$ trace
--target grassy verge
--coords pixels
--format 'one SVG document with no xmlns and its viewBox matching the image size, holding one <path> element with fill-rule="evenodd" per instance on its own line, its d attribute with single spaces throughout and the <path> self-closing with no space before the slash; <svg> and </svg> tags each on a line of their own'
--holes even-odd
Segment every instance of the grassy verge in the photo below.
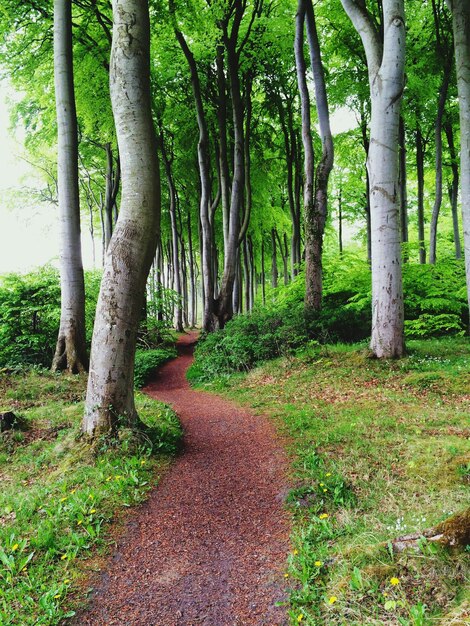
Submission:
<svg viewBox="0 0 470 626">
<path fill-rule="evenodd" d="M 72 597 L 79 587 L 84 569 L 83 561 L 106 549 L 111 539 L 109 524 L 117 519 L 122 509 L 142 502 L 148 490 L 156 484 L 179 443 L 181 432 L 178 420 L 169 408 L 139 393 L 135 397 L 142 420 L 155 429 L 156 437 L 154 442 L 137 441 L 131 432 L 123 432 L 119 444 L 111 446 L 104 439 L 94 452 L 79 439 L 79 426 L 83 409 L 84 378 L 29 373 L 31 374 L 0 377 L 0 408 L 11 410 L 25 418 L 26 430 L 0 433 L 0 624 L 43 625 L 52 626 L 73 613 Z"/>
<path fill-rule="evenodd" d="M 383 362 L 367 358 L 365 349 L 352 346 L 312 347 L 295 358 L 278 359 L 250 372 L 218 380 L 204 387 L 217 391 L 273 416 L 289 440 L 293 459 L 293 487 L 287 501 L 293 513 L 292 549 L 285 574 L 290 593 L 289 613 L 293 624 L 326 625 L 388 625 L 467 624 L 470 616 L 469 549 L 451 551 L 421 539 L 414 547 L 399 553 L 392 550 L 391 541 L 408 533 L 419 533 L 469 506 L 470 444 L 470 347 L 466 339 L 409 341 L 409 356 L 401 361 Z"/>
</svg>

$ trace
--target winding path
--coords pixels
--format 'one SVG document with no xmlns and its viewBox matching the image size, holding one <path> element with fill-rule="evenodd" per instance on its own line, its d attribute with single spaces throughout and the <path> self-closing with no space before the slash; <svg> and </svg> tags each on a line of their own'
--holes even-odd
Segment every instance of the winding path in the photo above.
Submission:
<svg viewBox="0 0 470 626">
<path fill-rule="evenodd" d="M 282 570 L 288 548 L 288 520 L 283 508 L 286 479 L 287 462 L 272 425 L 268 421 L 211 394 L 191 390 L 184 375 L 191 362 L 196 334 L 183 336 L 178 345 L 179 357 L 162 367 L 156 379 L 144 390 L 151 396 L 170 404 L 180 416 L 185 434 L 184 451 L 145 504 L 135 514 L 93 597 L 90 609 L 80 616 L 79 625 L 176 626 L 283 626 L 288 623 L 285 609 L 274 604 L 285 599 Z"/>
</svg>

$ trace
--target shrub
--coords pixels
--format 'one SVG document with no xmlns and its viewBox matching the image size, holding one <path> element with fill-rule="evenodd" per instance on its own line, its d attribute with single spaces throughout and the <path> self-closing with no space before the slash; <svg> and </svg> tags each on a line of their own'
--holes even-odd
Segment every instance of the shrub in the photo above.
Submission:
<svg viewBox="0 0 470 626">
<path fill-rule="evenodd" d="M 325 272 L 323 308 L 319 313 L 305 315 L 304 304 L 304 276 L 302 272 L 287 286 L 267 291 L 267 306 L 257 305 L 251 314 L 239 316 L 227 324 L 224 330 L 202 338 L 197 347 L 195 363 L 190 370 L 189 377 L 196 380 L 208 380 L 237 371 L 249 370 L 259 362 L 292 352 L 307 345 L 308 340 L 315 340 L 320 343 L 341 341 L 348 343 L 364 340 L 370 335 L 371 321 L 371 286 L 370 269 L 367 262 L 353 255 L 344 255 L 340 258 L 330 259 Z M 405 331 L 407 336 L 413 338 L 424 338 L 448 334 L 458 335 L 463 333 L 468 323 L 464 265 L 462 261 L 446 260 L 435 266 L 404 264 Z"/>
<path fill-rule="evenodd" d="M 161 349 L 147 350 L 137 350 L 135 358 L 134 377 L 134 385 L 137 389 L 143 387 L 150 379 L 155 369 L 176 356 L 176 352 L 174 348 L 159 348 Z"/>
</svg>

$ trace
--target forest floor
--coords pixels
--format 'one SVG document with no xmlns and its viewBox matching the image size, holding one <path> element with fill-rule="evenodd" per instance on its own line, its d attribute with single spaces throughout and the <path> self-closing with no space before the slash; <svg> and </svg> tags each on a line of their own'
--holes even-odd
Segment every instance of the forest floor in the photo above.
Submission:
<svg viewBox="0 0 470 626">
<path fill-rule="evenodd" d="M 152 397 L 170 404 L 180 417 L 185 435 L 183 452 L 144 506 L 136 512 L 92 597 L 90 607 L 73 622 L 85 625 L 194 626 L 201 623 L 207 626 L 280 626 L 287 623 L 286 608 L 281 606 L 286 599 L 284 571 L 289 545 L 288 517 L 284 505 L 287 488 L 287 459 L 274 427 L 267 419 L 208 393 L 191 390 L 184 375 L 192 360 L 193 348 L 197 335 L 193 333 L 181 337 L 178 344 L 179 358 L 163 366 L 153 382 L 144 389 Z"/>
<path fill-rule="evenodd" d="M 249 372 L 229 375 L 198 385 L 271 418 L 286 441 L 293 464 L 291 475 L 293 486 L 285 502 L 292 516 L 291 550 L 285 572 L 291 623 L 318 626 L 462 626 L 470 624 L 470 548 L 449 549 L 425 539 L 423 533 L 455 515 L 460 516 L 463 532 L 469 537 L 470 491 L 470 346 L 467 337 L 408 341 L 408 355 L 401 360 L 382 361 L 370 358 L 366 345 L 314 345 L 261 365 Z M 395 549 L 393 541 L 413 533 L 418 539 L 402 552 Z M 196 380 L 201 366 L 197 360 L 188 377 Z"/>
</svg>

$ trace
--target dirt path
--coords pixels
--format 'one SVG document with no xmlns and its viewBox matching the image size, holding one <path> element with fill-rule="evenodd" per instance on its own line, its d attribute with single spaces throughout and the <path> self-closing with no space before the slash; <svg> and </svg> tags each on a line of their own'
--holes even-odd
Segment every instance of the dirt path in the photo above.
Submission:
<svg viewBox="0 0 470 626">
<path fill-rule="evenodd" d="M 285 609 L 273 606 L 284 599 L 283 569 L 288 548 L 288 525 L 282 503 L 286 482 L 286 459 L 269 422 L 210 394 L 190 390 L 184 373 L 191 362 L 195 334 L 189 334 L 178 343 L 179 358 L 162 367 L 156 381 L 145 388 L 147 393 L 172 405 L 180 417 L 185 431 L 185 450 L 146 504 L 136 513 L 94 595 L 90 610 L 79 618 L 80 625 L 177 626 L 279 626 L 287 624 Z"/>
</svg>

